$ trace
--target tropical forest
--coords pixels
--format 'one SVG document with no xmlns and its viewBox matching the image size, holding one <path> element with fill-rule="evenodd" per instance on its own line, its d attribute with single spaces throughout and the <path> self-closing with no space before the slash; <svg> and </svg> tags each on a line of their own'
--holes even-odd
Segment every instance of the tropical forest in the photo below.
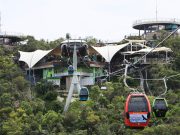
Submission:
<svg viewBox="0 0 180 135">
<path fill-rule="evenodd" d="M 53 83 L 49 82 L 45 79 L 40 80 L 36 85 L 32 85 L 26 78 L 26 72 L 19 66 L 19 62 L 17 58 L 19 50 L 29 52 L 39 49 L 45 50 L 52 49 L 58 46 L 61 42 L 65 40 L 63 37 L 53 41 L 37 40 L 32 36 L 28 36 L 23 40 L 27 40 L 26 44 L 21 44 L 8 48 L 4 45 L 0 45 L 0 135 L 180 135 L 180 50 L 180 36 L 171 36 L 159 46 L 170 47 L 173 52 L 173 60 L 168 64 L 159 64 L 151 65 L 148 69 L 148 76 L 153 79 L 156 78 L 166 78 L 166 84 L 165 86 L 163 80 L 149 80 L 150 91 L 146 93 L 151 105 L 151 109 L 148 126 L 137 128 L 127 126 L 124 122 L 125 117 L 125 103 L 128 96 L 132 91 L 123 83 L 123 75 L 113 76 L 102 84 L 106 89 L 102 90 L 100 85 L 96 84 L 88 87 L 89 93 L 89 100 L 85 101 L 80 101 L 78 98 L 70 104 L 68 111 L 64 112 L 64 108 L 66 100 L 60 100 L 57 90 L 58 88 L 53 85 Z M 168 104 L 168 109 L 165 117 L 156 117 L 152 108 L 154 99 L 162 94 L 162 93 Z M 138 88 L 139 84 L 138 80 L 134 80 L 129 76 L 127 80 L 129 86 Z M 88 45 L 96 44 L 99 41 L 93 37 L 88 37 L 86 40 Z M 164 37 L 155 40 L 156 45 L 157 44 L 162 41 Z M 120 40 L 119 44 L 125 42 Z"/>
</svg>

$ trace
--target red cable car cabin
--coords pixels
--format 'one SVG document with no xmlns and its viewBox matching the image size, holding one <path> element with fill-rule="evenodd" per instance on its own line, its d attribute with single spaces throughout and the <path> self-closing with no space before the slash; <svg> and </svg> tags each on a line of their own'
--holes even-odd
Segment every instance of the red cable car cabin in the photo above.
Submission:
<svg viewBox="0 0 180 135">
<path fill-rule="evenodd" d="M 126 126 L 133 127 L 144 127 L 148 125 L 150 117 L 151 108 L 150 103 L 146 95 L 141 93 L 138 93 L 134 94 L 129 94 L 129 96 L 127 98 L 125 105 L 125 119 L 124 121 Z"/>
</svg>

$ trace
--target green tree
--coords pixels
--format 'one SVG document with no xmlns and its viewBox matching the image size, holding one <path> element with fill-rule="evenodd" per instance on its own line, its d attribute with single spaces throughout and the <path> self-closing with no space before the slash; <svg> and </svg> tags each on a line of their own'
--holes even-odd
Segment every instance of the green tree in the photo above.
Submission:
<svg viewBox="0 0 180 135">
<path fill-rule="evenodd" d="M 0 97 L 0 105 L 1 109 L 3 107 L 12 107 L 12 99 L 11 94 L 7 93 L 3 93 Z"/>
<path fill-rule="evenodd" d="M 62 126 L 61 124 L 62 120 L 62 116 L 54 111 L 51 110 L 49 111 L 44 115 L 42 120 L 43 130 L 44 130 L 48 129 L 47 130 L 49 134 L 56 133 L 60 132 Z"/>
<path fill-rule="evenodd" d="M 99 86 L 95 85 L 96 86 L 92 86 L 90 90 L 90 96 L 92 100 L 97 101 L 98 101 L 99 97 L 101 92 Z"/>
</svg>

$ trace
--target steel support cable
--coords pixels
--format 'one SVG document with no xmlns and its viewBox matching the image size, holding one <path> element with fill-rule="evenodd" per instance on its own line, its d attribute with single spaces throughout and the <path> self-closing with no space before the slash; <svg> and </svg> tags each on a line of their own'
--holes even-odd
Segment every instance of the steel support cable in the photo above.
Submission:
<svg viewBox="0 0 180 135">
<path fill-rule="evenodd" d="M 157 81 L 155 80 L 161 81 L 159 80 L 164 80 L 164 78 L 159 78 L 155 79 L 144 79 L 142 80 L 147 80 L 147 81 L 149 80 L 152 81 L 150 80 L 155 81 L 153 80 Z M 168 80 L 170 78 L 177 76 L 179 76 L 180 74 L 176 74 L 178 75 L 172 75 L 165 78 Z M 131 79 L 142 79 L 140 78 L 135 78 L 131 77 Z"/>
<path fill-rule="evenodd" d="M 109 75 L 113 75 L 112 76 L 117 74 L 121 72 L 121 71 L 125 69 L 126 68 L 123 68 L 121 69 L 110 73 Z"/>
<path fill-rule="evenodd" d="M 153 80 L 151 81 L 156 80 L 154 81 L 158 80 L 161 81 L 159 80 L 163 80 L 163 78 L 157 79 L 144 79 L 144 78 L 141 80 L 148 80 L 146 81 L 151 80 L 149 81 Z M 142 78 L 135 78 L 131 77 L 131 79 L 135 79 L 140 80 Z"/>
<path fill-rule="evenodd" d="M 120 73 L 120 71 L 121 71 L 125 69 L 126 68 L 122 68 L 124 69 L 118 70 L 118 73 L 116 70 L 115 72 L 117 73 L 112 72 L 109 74 L 108 72 L 107 75 L 98 76 L 95 78 L 97 78 L 106 76 L 105 80 L 106 79 L 110 76 L 118 76 L 116 75 Z"/>
<path fill-rule="evenodd" d="M 180 75 L 180 72 L 179 74 L 173 75 L 166 77 L 168 79 L 173 77 L 178 76 Z"/>
</svg>

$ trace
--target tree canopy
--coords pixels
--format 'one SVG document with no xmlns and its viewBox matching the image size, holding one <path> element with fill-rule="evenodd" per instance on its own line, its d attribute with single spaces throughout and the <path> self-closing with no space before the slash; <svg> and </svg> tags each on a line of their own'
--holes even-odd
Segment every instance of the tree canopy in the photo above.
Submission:
<svg viewBox="0 0 180 135">
<path fill-rule="evenodd" d="M 156 118 L 152 112 L 149 126 L 142 129 L 133 129 L 125 127 L 124 122 L 124 106 L 126 98 L 130 91 L 123 84 L 122 78 L 116 77 L 111 82 L 107 82 L 103 85 L 107 86 L 107 90 L 101 90 L 99 86 L 97 85 L 90 87 L 90 100 L 83 102 L 76 100 L 71 103 L 69 110 L 65 113 L 63 112 L 64 102 L 66 101 L 61 101 L 57 98 L 58 94 L 55 87 L 50 83 L 43 81 L 39 82 L 36 86 L 31 86 L 29 82 L 25 79 L 25 75 L 12 58 L 12 55 L 17 53 L 18 49 L 25 51 L 33 51 L 37 49 L 48 49 L 56 47 L 64 39 L 62 38 L 50 42 L 43 40 L 37 40 L 30 36 L 29 35 L 27 44 L 23 46 L 19 46 L 15 47 L 15 51 L 11 51 L 3 47 L 0 47 L 0 135 L 38 135 L 42 134 L 47 135 L 95 135 L 119 135 L 124 134 L 129 135 L 133 134 L 138 135 L 149 135 L 153 134 L 166 135 L 172 134 L 176 135 L 180 134 L 180 105 L 179 101 L 180 97 L 180 75 L 167 80 L 168 93 L 165 96 L 169 105 L 169 110 L 165 118 Z M 171 48 L 174 53 L 174 61 L 168 65 L 160 65 L 152 66 L 147 73 L 153 78 L 160 78 L 166 76 L 174 75 L 180 73 L 180 60 L 179 62 L 180 54 L 179 50 L 180 44 L 180 37 L 175 38 L 173 37 L 163 43 L 163 45 Z M 156 95 L 164 91 L 164 85 L 159 82 L 150 82 L 151 91 L 154 95 L 148 95 L 151 102 L 151 104 Z M 88 39 L 90 44 L 97 42 L 96 38 L 89 37 Z M 132 82 L 133 86 L 137 82 Z"/>
</svg>

